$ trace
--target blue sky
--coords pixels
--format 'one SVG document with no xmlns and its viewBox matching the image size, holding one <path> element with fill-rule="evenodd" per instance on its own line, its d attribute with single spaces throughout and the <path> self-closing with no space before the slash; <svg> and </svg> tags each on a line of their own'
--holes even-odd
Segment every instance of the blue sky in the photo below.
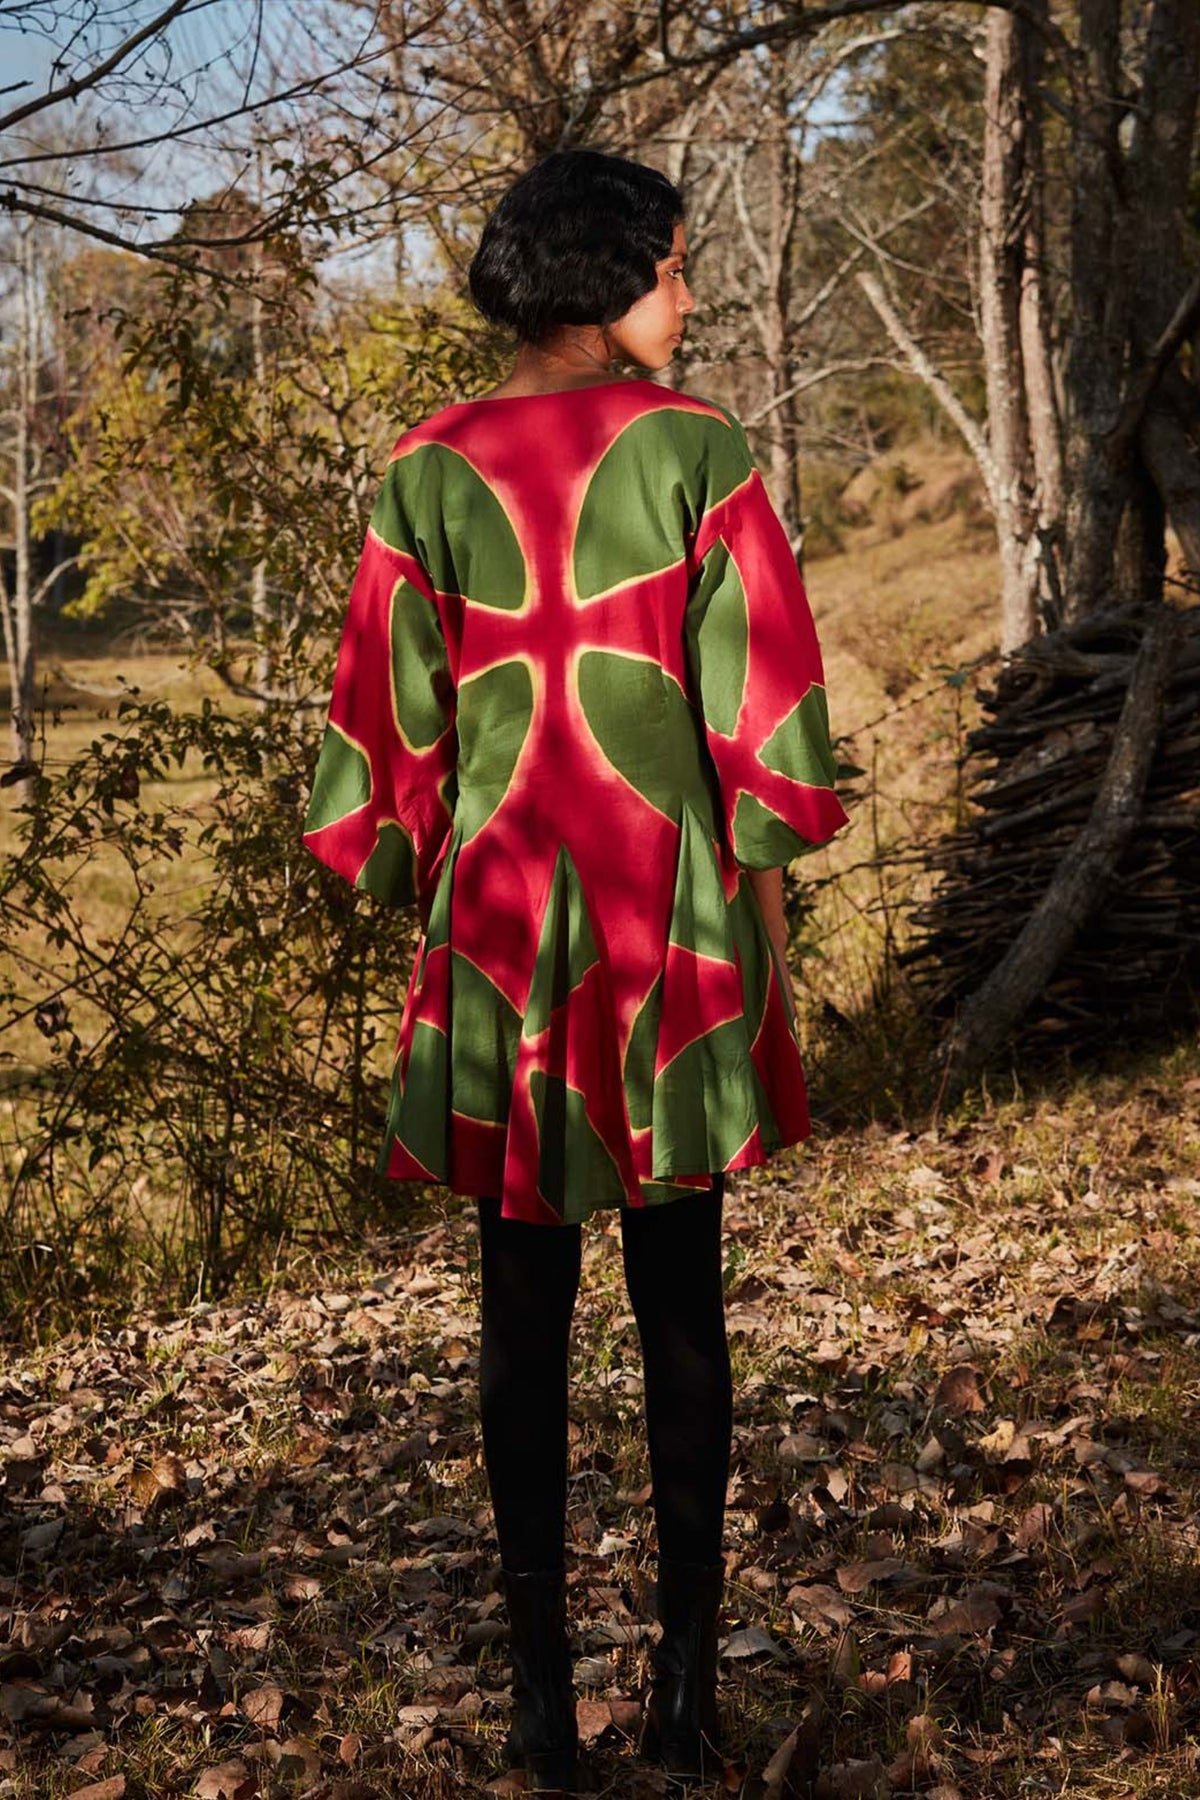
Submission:
<svg viewBox="0 0 1200 1800">
<path fill-rule="evenodd" d="M 37 84 L 37 88 L 16 94 L 6 93 L 0 103 L 4 111 L 43 90 L 52 51 L 47 41 L 30 32 L 21 32 L 13 26 L 0 24 L 0 86 L 7 88 L 16 81 L 32 80 Z"/>
<path fill-rule="evenodd" d="M 353 56 L 369 32 L 370 9 L 308 1 L 294 8 L 283 0 L 199 0 L 104 81 L 103 91 L 47 109 L 14 128 L 0 145 L 0 179 L 16 177 L 43 184 L 42 202 L 68 211 L 92 197 L 96 218 L 124 236 L 148 241 L 169 236 L 176 222 L 178 208 L 239 178 L 251 164 L 253 120 L 210 126 L 213 116 L 276 92 L 292 80 Z M 61 69 L 51 69 L 59 50 L 41 32 L 19 29 L 0 12 L 0 87 L 27 80 L 30 87 L 0 97 L 2 114 L 99 62 L 125 38 L 161 10 L 161 0 L 102 0 L 94 23 L 72 43 L 61 23 L 54 25 L 69 46 Z M 301 136 L 301 115 L 284 103 L 257 114 L 284 151 Z M 138 140 L 201 120 L 203 128 L 104 162 L 88 151 Z M 53 162 L 14 162 L 32 150 L 69 148 L 79 153 Z M 357 101 L 369 115 L 371 94 L 358 82 Z M 52 21 L 69 9 L 48 2 L 43 16 Z M 352 98 L 356 84 L 350 76 L 342 97 Z"/>
</svg>

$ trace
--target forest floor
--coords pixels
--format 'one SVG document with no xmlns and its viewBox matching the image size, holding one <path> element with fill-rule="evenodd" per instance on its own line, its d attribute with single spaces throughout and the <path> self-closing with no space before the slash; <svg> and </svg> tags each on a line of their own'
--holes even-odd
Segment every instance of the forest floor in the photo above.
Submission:
<svg viewBox="0 0 1200 1800">
<path fill-rule="evenodd" d="M 871 1126 L 820 1138 L 732 1185 L 726 1211 L 728 1315 L 737 1397 L 720 1670 L 728 1759 L 719 1792 L 754 1797 L 926 1795 L 926 1800 L 1067 1793 L 1088 1800 L 1200 1795 L 1200 1609 L 1196 1557 L 1200 1462 L 1200 1054 L 1193 1049 L 963 1113 L 924 1131 Z M 502 1760 L 510 1668 L 477 1420 L 477 1246 L 471 1208 L 452 1199 L 425 1229 L 359 1247 L 253 1297 L 63 1340 L 7 1361 L 0 1386 L 1 1796 L 100 1800 L 307 1794 L 329 1800 L 519 1791 Z M 652 1636 L 653 1559 L 638 1342 L 622 1286 L 615 1214 L 589 1223 L 572 1356 L 569 1600 L 588 1793 L 650 1797 L 666 1790 L 635 1752 Z"/>
<path fill-rule="evenodd" d="M 1194 1046 L 1016 1092 L 1010 1080 L 934 1125 L 906 1105 L 902 1047 L 882 1042 L 870 1008 L 884 943 L 892 944 L 921 873 L 893 853 L 941 829 L 954 809 L 955 760 L 995 643 L 995 555 L 976 480 L 962 457 L 924 446 L 855 480 L 863 520 L 805 572 L 825 654 L 833 724 L 871 783 L 851 831 L 801 866 L 819 907 L 798 956 L 802 1016 L 836 1021 L 832 1046 L 814 1033 L 818 1136 L 729 1187 L 726 1286 L 737 1403 L 719 1689 L 729 1757 L 714 1791 L 759 1800 L 1063 1795 L 1089 1800 L 1200 1799 L 1200 1240 L 1200 1051 Z M 477 1240 L 470 1206 L 428 1198 L 397 1218 L 397 1236 L 282 1260 L 271 1282 L 214 1307 L 132 1312 L 109 1331 L 86 1328 L 0 1358 L 0 1800 L 271 1800 L 431 1800 L 521 1788 L 502 1768 L 510 1669 L 478 1423 Z M 615 1214 L 589 1222 L 573 1345 L 569 1595 L 587 1792 L 651 1800 L 666 1784 L 635 1752 L 653 1638 L 653 1539 L 637 1336 L 624 1293 Z M 57 666 L 44 750 L 61 762 L 111 721 L 124 677 L 193 702 L 199 677 L 168 655 L 133 658 L 65 642 L 43 660 Z M 100 931 L 123 903 L 116 877 L 87 896 Z M 32 1026 L 14 1050 L 31 1061 L 46 1053 Z"/>
</svg>

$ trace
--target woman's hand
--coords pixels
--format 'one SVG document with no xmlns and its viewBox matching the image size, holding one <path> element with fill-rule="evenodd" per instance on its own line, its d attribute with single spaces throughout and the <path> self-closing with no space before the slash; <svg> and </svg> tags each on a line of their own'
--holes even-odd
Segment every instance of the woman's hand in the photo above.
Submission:
<svg viewBox="0 0 1200 1800">
<path fill-rule="evenodd" d="M 796 1006 L 787 962 L 788 934 L 783 905 L 783 873 L 781 868 L 765 870 L 748 869 L 747 873 L 764 919 L 770 940 L 780 967 L 786 999 L 793 1025 L 796 1021 Z"/>
</svg>

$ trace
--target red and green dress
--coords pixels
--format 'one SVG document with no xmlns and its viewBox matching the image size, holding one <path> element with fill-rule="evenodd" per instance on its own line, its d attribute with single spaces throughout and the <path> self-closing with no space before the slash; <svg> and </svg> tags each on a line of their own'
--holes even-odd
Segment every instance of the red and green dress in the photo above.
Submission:
<svg viewBox="0 0 1200 1800">
<path fill-rule="evenodd" d="M 380 1171 L 395 1178 L 440 1181 L 459 1193 L 501 1196 L 503 1216 L 549 1224 L 579 1221 L 599 1207 L 654 1204 L 709 1185 L 711 1172 L 754 1166 L 810 1130 L 800 1056 L 778 966 L 745 869 L 780 866 L 840 828 L 819 647 L 797 566 L 737 421 L 719 405 L 640 379 L 451 405 L 402 435 L 388 464 L 350 600 L 304 834 L 308 849 L 358 887 L 393 905 L 417 903 L 426 922 L 403 1008 Z"/>
</svg>

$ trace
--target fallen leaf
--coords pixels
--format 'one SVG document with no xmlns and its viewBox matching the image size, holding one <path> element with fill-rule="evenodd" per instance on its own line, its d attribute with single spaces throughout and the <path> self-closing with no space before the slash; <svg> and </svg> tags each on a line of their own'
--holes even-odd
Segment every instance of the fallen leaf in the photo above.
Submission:
<svg viewBox="0 0 1200 1800">
<path fill-rule="evenodd" d="M 894 1556 L 843 1565 L 835 1572 L 839 1587 L 846 1593 L 855 1594 L 863 1592 L 869 1586 L 891 1580 L 906 1572 L 913 1575 L 920 1573 Z"/>
<path fill-rule="evenodd" d="M 286 1699 L 284 1691 L 275 1683 L 266 1683 L 243 1694 L 240 1700 L 240 1709 L 249 1720 L 264 1731 L 275 1731 L 280 1723 Z"/>
<path fill-rule="evenodd" d="M 830 1675 L 834 1685 L 841 1691 L 857 1686 L 861 1672 L 861 1652 L 853 1632 L 847 1629 L 841 1633 L 833 1651 L 830 1661 Z"/>
<path fill-rule="evenodd" d="M 732 1633 L 722 1646 L 719 1653 L 723 1658 L 746 1658 L 765 1653 L 778 1658 L 784 1657 L 786 1653 L 778 1642 L 763 1627 L 753 1626 Z"/>
<path fill-rule="evenodd" d="M 1082 1623 L 1097 1617 L 1104 1607 L 1104 1591 L 1098 1587 L 1091 1587 L 1085 1589 L 1066 1602 L 1062 1609 L 1061 1619 L 1066 1623 Z"/>
<path fill-rule="evenodd" d="M 1035 1503 L 1024 1512 L 1018 1524 L 1014 1540 L 1018 1548 L 1026 1549 L 1044 1541 L 1053 1522 L 1053 1508 L 1045 1503 Z"/>
<path fill-rule="evenodd" d="M 181 1457 L 174 1453 L 166 1453 L 156 1458 L 152 1464 L 150 1472 L 161 1493 L 187 1495 L 189 1486 L 186 1467 Z"/>
<path fill-rule="evenodd" d="M 906 1740 L 910 1748 L 930 1751 L 940 1747 L 944 1740 L 944 1735 L 936 1720 L 930 1714 L 916 1714 L 907 1721 L 905 1730 Z"/>
<path fill-rule="evenodd" d="M 642 1709 L 639 1702 L 627 1700 L 595 1700 L 582 1698 L 576 1701 L 576 1711 L 580 1740 L 586 1745 L 593 1745 L 611 1726 L 629 1735 L 640 1720 Z"/>
<path fill-rule="evenodd" d="M 1142 1497 L 1150 1497 L 1164 1492 L 1167 1485 L 1159 1475 L 1152 1471 L 1131 1469 L 1124 1472 L 1123 1479 L 1125 1486 Z"/>
<path fill-rule="evenodd" d="M 252 1800 L 258 1789 L 258 1782 L 241 1759 L 234 1758 L 204 1770 L 197 1779 L 194 1791 L 196 1800 Z"/>
<path fill-rule="evenodd" d="M 268 1738 L 266 1746 L 269 1758 L 274 1764 L 277 1775 L 284 1780 L 312 1784 L 320 1776 L 321 1758 L 318 1746 L 310 1740 L 292 1737 L 278 1743 Z"/>
<path fill-rule="evenodd" d="M 990 1457 L 1001 1458 L 1011 1449 L 1016 1435 L 1015 1421 L 1007 1418 L 1000 1418 L 992 1431 L 979 1438 L 979 1448 Z"/>
<path fill-rule="evenodd" d="M 798 1432 L 787 1435 L 780 1441 L 777 1452 L 780 1462 L 787 1466 L 795 1466 L 821 1460 L 829 1455 L 829 1446 L 808 1432 Z"/>
<path fill-rule="evenodd" d="M 948 1606 L 944 1611 L 928 1618 L 930 1630 L 939 1636 L 961 1635 L 965 1636 L 982 1635 L 989 1631 L 1001 1620 L 1001 1611 L 995 1601 L 987 1594 L 974 1594 Z"/>
<path fill-rule="evenodd" d="M 1119 1656 L 1116 1660 L 1116 1666 L 1119 1673 L 1126 1681 L 1153 1689 L 1157 1684 L 1159 1669 L 1143 1655 L 1132 1653 Z"/>
<path fill-rule="evenodd" d="M 801 1792 L 812 1785 L 817 1771 L 817 1759 L 825 1705 L 819 1693 L 814 1693 L 804 1705 L 799 1721 L 769 1759 L 762 1772 L 763 1791 L 762 1800 L 781 1800 L 786 1788 L 791 1793 Z"/>
<path fill-rule="evenodd" d="M 1086 1703 L 1090 1706 L 1114 1706 L 1124 1708 L 1134 1705 L 1135 1696 L 1131 1688 L 1122 1682 L 1110 1679 L 1093 1685 L 1086 1694 Z"/>
<path fill-rule="evenodd" d="M 437 1704 L 411 1704 L 400 1707 L 397 1714 L 397 1728 L 403 1734 L 410 1733 L 432 1725 L 437 1719 L 440 1709 Z"/>
<path fill-rule="evenodd" d="M 836 1627 L 848 1626 L 855 1617 L 854 1609 L 850 1606 L 837 1590 L 824 1584 L 799 1584 L 790 1589 L 787 1595 L 787 1603 L 808 1619 Z"/>
<path fill-rule="evenodd" d="M 957 1415 L 973 1414 L 985 1410 L 985 1402 L 980 1389 L 980 1373 L 974 1366 L 969 1364 L 957 1364 L 944 1373 L 939 1382 L 934 1397 L 934 1404 L 940 1406 Z"/>
</svg>

